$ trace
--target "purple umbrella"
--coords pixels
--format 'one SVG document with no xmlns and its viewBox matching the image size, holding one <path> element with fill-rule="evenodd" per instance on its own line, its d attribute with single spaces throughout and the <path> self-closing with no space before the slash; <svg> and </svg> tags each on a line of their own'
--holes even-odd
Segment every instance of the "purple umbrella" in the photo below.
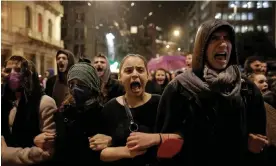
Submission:
<svg viewBox="0 0 276 166">
<path fill-rule="evenodd" d="M 185 57 L 183 56 L 179 56 L 175 55 L 177 56 L 161 56 L 158 58 L 151 59 L 148 63 L 148 70 L 150 71 L 155 70 L 159 68 L 161 68 L 165 69 L 169 71 L 180 69 L 185 67 L 186 66 Z"/>
</svg>

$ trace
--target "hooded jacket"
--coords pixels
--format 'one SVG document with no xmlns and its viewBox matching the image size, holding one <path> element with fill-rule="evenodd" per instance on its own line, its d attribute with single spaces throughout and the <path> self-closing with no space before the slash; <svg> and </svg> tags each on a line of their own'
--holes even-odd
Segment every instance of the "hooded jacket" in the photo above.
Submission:
<svg viewBox="0 0 276 166">
<path fill-rule="evenodd" d="M 111 71 L 110 68 L 110 64 L 107 57 L 105 56 L 99 56 L 106 60 L 106 69 L 103 76 L 101 78 L 101 91 L 103 95 L 103 103 L 101 104 L 105 104 L 106 103 L 113 98 L 120 96 L 124 94 L 124 89 L 122 85 L 117 80 L 110 78 Z"/>
<path fill-rule="evenodd" d="M 23 86 L 21 93 L 21 98 L 18 104 L 14 104 L 15 98 L 14 94 L 6 83 L 4 86 L 5 91 L 1 99 L 2 103 L 1 108 L 2 117 L 1 115 L 1 135 L 5 140 L 7 147 L 3 150 L 1 155 L 2 161 L 1 160 L 2 165 L 43 165 L 48 164 L 43 162 L 49 159 L 49 156 L 45 156 L 44 152 L 41 148 L 34 146 L 34 137 L 43 132 L 55 133 L 55 125 L 53 119 L 53 114 L 56 109 L 55 101 L 44 93 L 39 83 L 38 73 L 36 71 L 34 65 L 30 60 L 28 63 L 23 65 L 27 68 L 22 68 L 21 70 L 27 80 L 27 86 Z"/>
<path fill-rule="evenodd" d="M 57 106 L 59 107 L 63 101 L 65 97 L 68 93 L 67 78 L 67 74 L 70 67 L 74 65 L 74 55 L 68 50 L 62 49 L 57 52 L 56 57 L 57 58 L 59 54 L 63 54 L 67 55 L 68 59 L 68 63 L 67 68 L 65 72 L 62 72 L 58 71 L 58 74 L 48 79 L 46 85 L 45 93 L 49 96 L 53 97 L 56 102 Z"/>
<path fill-rule="evenodd" d="M 233 27 L 228 22 L 221 20 L 209 20 L 202 24 L 199 28 L 197 32 L 195 40 L 193 53 L 192 58 L 193 59 L 192 64 L 192 71 L 201 79 L 203 75 L 203 71 L 206 60 L 207 61 L 206 57 L 206 53 L 208 45 L 210 38 L 213 33 L 214 32 L 220 29 L 225 29 L 228 31 L 232 45 L 232 50 L 229 61 L 228 66 L 236 64 L 237 66 L 238 62 L 238 58 L 236 50 L 235 35 L 235 33 Z"/>
<path fill-rule="evenodd" d="M 222 29 L 228 31 L 232 45 L 232 51 L 228 66 L 237 64 L 237 57 L 235 41 L 235 35 L 233 27 L 228 23 L 222 20 L 211 20 L 204 23 L 200 26 L 195 39 L 192 67 L 192 72 L 188 71 L 179 75 L 172 81 L 168 85 L 163 93 L 158 109 L 156 128 L 156 132 L 167 133 L 178 133 L 184 138 L 184 144 L 181 151 L 175 160 L 179 160 L 181 164 L 193 165 L 200 161 L 204 161 L 209 164 L 220 165 L 222 160 L 230 161 L 234 163 L 245 159 L 245 153 L 247 153 L 247 143 L 248 133 L 256 133 L 265 134 L 265 113 L 263 100 L 261 94 L 254 84 L 246 81 L 251 93 L 252 100 L 247 100 L 247 94 L 245 96 L 247 103 L 239 95 L 239 99 L 228 99 L 212 93 L 202 94 L 198 91 L 192 90 L 186 83 L 187 72 L 191 73 L 192 77 L 197 77 L 204 82 L 203 73 L 205 63 L 207 59 L 206 52 L 211 35 L 216 31 Z"/>
</svg>

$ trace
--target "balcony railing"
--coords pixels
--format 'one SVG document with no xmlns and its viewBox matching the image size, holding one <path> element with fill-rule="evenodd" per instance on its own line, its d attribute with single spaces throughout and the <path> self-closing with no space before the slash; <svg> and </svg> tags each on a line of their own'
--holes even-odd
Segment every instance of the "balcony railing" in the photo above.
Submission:
<svg viewBox="0 0 276 166">
<path fill-rule="evenodd" d="M 61 40 L 56 40 L 52 38 L 48 37 L 44 37 L 43 34 L 44 33 L 33 31 L 32 29 L 26 28 L 19 28 L 17 32 L 18 33 L 21 35 L 30 37 L 31 38 L 45 42 L 58 47 L 62 47 L 63 49 L 64 45 L 64 42 Z"/>
</svg>

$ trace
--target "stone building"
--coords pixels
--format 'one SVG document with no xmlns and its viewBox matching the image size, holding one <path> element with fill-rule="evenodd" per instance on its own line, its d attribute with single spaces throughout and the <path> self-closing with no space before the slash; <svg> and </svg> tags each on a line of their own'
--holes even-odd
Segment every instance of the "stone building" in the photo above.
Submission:
<svg viewBox="0 0 276 166">
<path fill-rule="evenodd" d="M 23 2 L 15 1 L 1 1 L 1 44 L 1 65 L 10 55 L 21 55 L 34 62 L 36 66 L 37 70 L 39 74 L 44 74 L 46 69 L 51 68 L 56 69 L 55 55 L 58 49 L 60 49 L 64 47 L 63 41 L 61 39 L 61 18 L 63 15 L 64 10 L 62 6 L 59 1 L 27 1 Z"/>
</svg>

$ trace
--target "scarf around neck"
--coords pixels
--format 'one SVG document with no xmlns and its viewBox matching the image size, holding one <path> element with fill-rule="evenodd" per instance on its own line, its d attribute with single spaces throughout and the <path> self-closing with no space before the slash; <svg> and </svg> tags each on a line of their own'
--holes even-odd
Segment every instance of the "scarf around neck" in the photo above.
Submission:
<svg viewBox="0 0 276 166">
<path fill-rule="evenodd" d="M 211 69 L 206 66 L 205 65 L 204 71 L 204 75 L 203 76 L 204 80 L 202 80 L 198 77 L 191 71 L 187 71 L 180 75 L 177 79 L 188 91 L 195 95 L 199 94 L 200 93 L 208 94 L 212 92 L 212 93 L 216 93 L 223 97 L 230 98 L 241 95 L 240 94 L 241 84 L 241 74 L 237 66 L 235 65 L 231 65 L 223 71 L 219 73 L 218 73 Z"/>
</svg>

